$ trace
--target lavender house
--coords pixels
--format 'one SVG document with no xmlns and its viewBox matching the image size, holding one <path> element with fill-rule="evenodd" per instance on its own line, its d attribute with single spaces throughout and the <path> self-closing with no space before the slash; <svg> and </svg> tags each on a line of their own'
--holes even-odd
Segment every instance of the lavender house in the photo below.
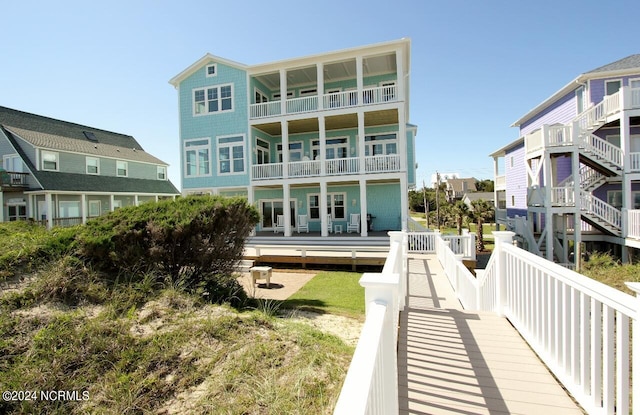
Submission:
<svg viewBox="0 0 640 415">
<path fill-rule="evenodd" d="M 581 74 L 546 100 L 518 119 L 512 126 L 519 128 L 519 138 L 491 154 L 494 160 L 496 198 L 504 191 L 505 209 L 496 208 L 498 222 L 517 232 L 521 244 L 531 251 L 560 263 L 574 263 L 583 251 L 611 251 L 626 261 L 640 246 L 640 53 Z"/>
</svg>

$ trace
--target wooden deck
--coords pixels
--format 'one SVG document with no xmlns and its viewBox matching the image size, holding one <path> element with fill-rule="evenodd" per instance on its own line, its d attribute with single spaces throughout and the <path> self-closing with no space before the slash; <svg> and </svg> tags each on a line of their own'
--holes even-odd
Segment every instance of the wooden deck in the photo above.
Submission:
<svg viewBox="0 0 640 415">
<path fill-rule="evenodd" d="M 463 311 L 435 255 L 414 255 L 409 262 L 409 295 L 406 308 L 401 314 L 398 353 L 398 373 L 400 414 L 566 414 L 580 414 L 584 413 L 568 395 L 506 319 L 493 314 Z"/>
</svg>

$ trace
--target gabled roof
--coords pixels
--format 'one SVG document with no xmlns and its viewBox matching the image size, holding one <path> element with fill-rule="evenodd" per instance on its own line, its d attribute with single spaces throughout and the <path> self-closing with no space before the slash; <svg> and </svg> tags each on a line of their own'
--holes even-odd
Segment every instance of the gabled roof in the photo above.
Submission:
<svg viewBox="0 0 640 415">
<path fill-rule="evenodd" d="M 551 96 L 528 112 L 522 117 L 513 123 L 510 127 L 518 127 L 542 111 L 562 97 L 574 90 L 580 85 L 592 79 L 597 79 L 606 77 L 621 76 L 628 74 L 640 73 L 640 54 L 635 54 L 586 72 L 580 75 Z"/>
<path fill-rule="evenodd" d="M 168 164 L 145 152 L 137 141 L 131 136 L 112 132 L 16 110 L 0 106 L 0 125 L 10 132 L 25 140 L 35 147 L 64 151 L 69 151 L 108 157 L 121 158 L 127 160 L 166 165 Z M 91 140 L 86 133 L 90 133 Z"/>
<path fill-rule="evenodd" d="M 627 57 L 592 70 L 585 73 L 590 74 L 633 69 L 640 69 L 640 54 L 635 54 Z"/>
<path fill-rule="evenodd" d="M 239 69 L 245 70 L 249 67 L 247 65 L 229 60 L 212 54 L 208 53 L 201 58 L 172 78 L 169 83 L 175 87 L 182 81 L 198 70 L 204 65 L 211 62 L 221 63 Z"/>
<path fill-rule="evenodd" d="M 452 189 L 457 192 L 468 191 L 472 191 L 476 190 L 477 179 L 473 178 L 453 178 L 446 181 L 447 185 Z M 463 188 L 465 183 L 468 187 L 467 189 Z"/>
</svg>

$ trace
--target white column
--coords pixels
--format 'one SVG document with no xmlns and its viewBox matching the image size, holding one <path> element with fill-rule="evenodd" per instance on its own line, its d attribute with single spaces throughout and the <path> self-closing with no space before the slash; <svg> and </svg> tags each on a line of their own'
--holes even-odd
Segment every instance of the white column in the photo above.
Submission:
<svg viewBox="0 0 640 415">
<path fill-rule="evenodd" d="M 84 225 L 87 221 L 87 205 L 88 207 L 87 199 L 87 195 L 85 194 L 81 194 L 81 208 L 82 222 Z"/>
<path fill-rule="evenodd" d="M 289 144 L 288 127 L 288 123 L 285 119 L 285 121 L 281 121 L 282 145 L 283 174 L 283 178 L 288 178 L 289 174 L 288 175 L 289 151 Z"/>
<path fill-rule="evenodd" d="M 365 237 L 368 236 L 367 221 L 367 209 L 368 211 L 367 202 L 367 189 L 366 187 L 367 183 L 365 178 L 359 180 L 360 200 L 360 214 L 361 224 L 360 228 L 361 232 L 361 236 Z"/>
<path fill-rule="evenodd" d="M 396 93 L 399 101 L 404 101 L 405 97 L 404 96 L 405 87 L 404 68 L 404 56 L 403 49 L 401 48 L 396 51 L 396 61 L 397 83 L 396 81 L 397 89 Z"/>
<path fill-rule="evenodd" d="M 545 150 L 543 164 L 543 183 L 545 187 L 545 228 L 547 232 L 546 235 L 546 259 L 553 262 L 553 219 L 551 198 L 552 194 L 551 189 L 553 185 L 550 153 Z M 545 124 L 542 128 L 543 137 L 546 137 L 547 129 L 548 128 Z"/>
<path fill-rule="evenodd" d="M 408 224 L 407 226 L 408 218 L 408 212 L 409 208 L 408 201 L 408 191 L 407 174 L 402 172 L 400 179 L 400 200 L 401 218 L 400 216 L 401 222 L 401 231 L 408 231 Z"/>
<path fill-rule="evenodd" d="M 407 152 L 407 141 L 405 111 L 403 104 L 398 107 L 398 150 L 400 158 L 400 171 L 408 171 L 407 166 L 408 155 Z"/>
<path fill-rule="evenodd" d="M 356 75 L 357 87 L 358 105 L 362 105 L 364 101 L 363 98 L 364 79 L 363 70 L 363 56 L 356 56 Z"/>
<path fill-rule="evenodd" d="M 325 116 L 318 116 L 319 134 L 319 160 L 321 164 L 320 169 L 320 173 L 321 177 L 326 177 L 326 135 Z"/>
<path fill-rule="evenodd" d="M 255 193 L 254 195 L 254 188 L 253 186 L 249 186 L 247 189 L 247 198 L 249 206 L 254 204 Z"/>
<path fill-rule="evenodd" d="M 324 101 L 323 97 L 324 93 L 324 64 L 321 62 L 316 64 L 317 76 L 317 83 L 318 105 L 318 110 L 322 110 L 324 106 Z"/>
<path fill-rule="evenodd" d="M 139 197 L 136 193 L 136 195 L 134 195 L 134 206 L 139 206 Z"/>
<path fill-rule="evenodd" d="M 45 195 L 45 201 L 47 208 L 47 229 L 51 229 L 53 225 L 53 209 L 52 194 L 48 192 Z"/>
<path fill-rule="evenodd" d="M 3 193 L 4 192 L 0 191 L 0 222 L 4 222 L 4 202 Z M 31 204 L 29 203 L 26 205 L 28 206 Z M 30 198 L 29 201 L 30 203 Z M 27 216 L 30 217 L 32 216 Z"/>
<path fill-rule="evenodd" d="M 281 104 L 281 114 L 283 115 L 287 113 L 286 111 L 287 89 L 287 74 L 286 69 L 280 69 L 279 73 L 280 77 L 280 82 Z"/>
<path fill-rule="evenodd" d="M 328 232 L 327 225 L 328 227 L 327 216 L 327 184 L 324 180 L 320 182 L 320 208 L 321 230 L 321 236 L 328 236 Z"/>
<path fill-rule="evenodd" d="M 114 211 L 114 203 L 115 199 L 113 194 L 111 194 L 110 197 L 110 211 Z"/>
<path fill-rule="evenodd" d="M 581 246 L 581 216 L 580 207 L 581 203 L 580 198 L 580 193 L 581 189 L 580 186 L 581 178 L 579 175 L 579 153 L 577 149 L 572 152 L 572 170 L 574 178 L 574 199 L 575 203 L 574 216 L 574 260 L 575 270 L 579 272 L 581 259 L 581 254 L 580 250 Z"/>
<path fill-rule="evenodd" d="M 292 235 L 291 223 L 290 192 L 290 186 L 288 183 L 284 183 L 283 188 L 283 202 L 284 224 L 284 236 L 288 237 Z"/>
<path fill-rule="evenodd" d="M 357 137 L 359 165 L 359 170 L 360 174 L 365 174 L 365 134 L 365 117 L 363 111 L 359 110 L 357 114 L 358 128 L 358 137 Z"/>
</svg>

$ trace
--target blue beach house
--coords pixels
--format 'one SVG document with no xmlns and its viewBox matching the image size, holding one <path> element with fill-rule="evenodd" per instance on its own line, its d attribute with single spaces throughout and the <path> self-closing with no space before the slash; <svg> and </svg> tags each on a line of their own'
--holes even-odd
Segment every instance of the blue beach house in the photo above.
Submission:
<svg viewBox="0 0 640 415">
<path fill-rule="evenodd" d="M 366 237 L 369 232 L 406 229 L 408 213 L 408 189 L 415 185 L 415 139 L 417 127 L 409 123 L 410 39 L 400 40 L 256 65 L 247 65 L 207 54 L 169 81 L 178 91 L 180 130 L 182 194 L 215 194 L 245 197 L 260 210 L 261 218 L 257 231 L 290 235 L 309 232 L 326 236 L 337 231 Z"/>
<path fill-rule="evenodd" d="M 581 74 L 544 101 L 525 114 L 511 125 L 519 129 L 519 138 L 491 154 L 494 159 L 495 193 L 504 193 L 505 206 L 497 206 L 498 221 L 515 230 L 524 246 L 550 260 L 573 265 L 583 251 L 611 251 L 626 261 L 640 246 L 640 55 L 633 55 Z"/>
</svg>

